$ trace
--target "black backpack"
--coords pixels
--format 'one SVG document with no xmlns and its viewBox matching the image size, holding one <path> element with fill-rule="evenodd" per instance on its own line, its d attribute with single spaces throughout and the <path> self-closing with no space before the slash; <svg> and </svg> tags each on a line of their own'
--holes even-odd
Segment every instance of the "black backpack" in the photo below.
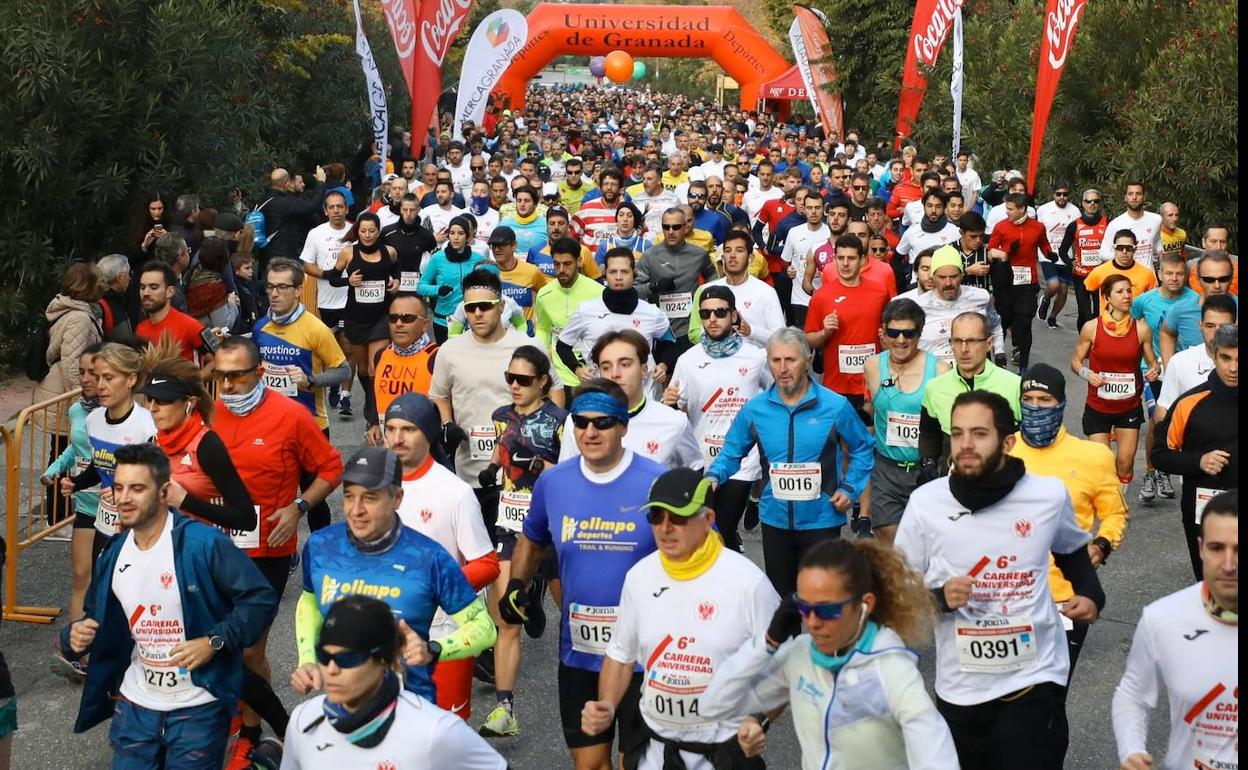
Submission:
<svg viewBox="0 0 1248 770">
<path fill-rule="evenodd" d="M 48 321 L 46 315 L 41 314 L 39 320 L 30 334 L 30 345 L 27 349 L 25 363 L 25 372 L 27 377 L 36 382 L 42 381 L 48 374 L 51 368 L 46 358 L 50 343 L 50 333 L 51 325 Z"/>
</svg>

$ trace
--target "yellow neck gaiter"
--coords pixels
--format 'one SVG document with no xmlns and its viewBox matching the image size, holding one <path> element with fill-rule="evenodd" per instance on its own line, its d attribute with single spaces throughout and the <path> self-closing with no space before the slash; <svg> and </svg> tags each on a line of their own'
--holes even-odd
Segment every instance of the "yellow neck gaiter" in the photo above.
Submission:
<svg viewBox="0 0 1248 770">
<path fill-rule="evenodd" d="M 724 547 L 722 538 L 718 532 L 712 530 L 708 535 L 703 544 L 684 562 L 674 562 L 660 551 L 659 556 L 661 565 L 668 576 L 675 580 L 688 581 L 696 578 L 706 573 L 715 563 Z"/>
<path fill-rule="evenodd" d="M 1131 325 L 1135 323 L 1135 319 L 1128 313 L 1121 319 L 1115 319 L 1111 308 L 1106 305 L 1101 312 L 1101 321 L 1107 333 L 1114 337 L 1124 337 L 1129 331 Z"/>
</svg>

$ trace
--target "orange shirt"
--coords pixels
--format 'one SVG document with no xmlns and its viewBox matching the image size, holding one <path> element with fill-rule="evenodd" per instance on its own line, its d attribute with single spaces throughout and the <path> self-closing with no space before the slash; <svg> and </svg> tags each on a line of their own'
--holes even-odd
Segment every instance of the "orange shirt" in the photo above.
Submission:
<svg viewBox="0 0 1248 770">
<path fill-rule="evenodd" d="M 374 392 L 379 419 L 377 423 L 383 422 L 385 413 L 389 405 L 397 398 L 407 392 L 414 392 L 428 396 L 435 358 L 438 348 L 436 344 L 430 344 L 413 355 L 407 356 L 400 356 L 389 346 L 382 350 L 375 361 L 374 374 Z"/>
<path fill-rule="evenodd" d="M 1097 266 L 1084 280 L 1085 286 L 1089 292 L 1098 292 L 1107 277 L 1115 273 L 1120 273 L 1127 276 L 1131 283 L 1133 299 L 1158 286 L 1156 277 L 1152 269 L 1135 261 L 1128 269 L 1122 269 L 1112 260 Z"/>
</svg>

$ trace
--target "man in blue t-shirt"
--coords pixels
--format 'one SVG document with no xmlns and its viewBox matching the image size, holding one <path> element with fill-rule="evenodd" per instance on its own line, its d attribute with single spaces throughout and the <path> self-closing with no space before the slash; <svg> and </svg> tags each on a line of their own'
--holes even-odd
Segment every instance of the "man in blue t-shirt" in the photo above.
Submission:
<svg viewBox="0 0 1248 770">
<path fill-rule="evenodd" d="M 396 512 L 402 499 L 402 466 L 396 455 L 385 447 L 362 447 L 347 461 L 342 478 L 345 520 L 313 533 L 302 552 L 302 594 L 296 608 L 296 637 L 299 665 L 291 681 L 300 694 L 323 687 L 317 663 L 320 627 L 331 605 L 345 596 L 363 594 L 388 603 L 404 634 L 405 689 L 436 702 L 431 672 L 435 662 L 471 658 L 494 643 L 496 630 L 484 602 L 473 591 L 456 562 L 439 543 L 402 524 Z M 439 607 L 457 626 L 455 632 L 430 640 L 430 626 Z"/>
<path fill-rule="evenodd" d="M 503 620 L 516 624 L 524 623 L 529 609 L 528 585 L 549 546 L 556 548 L 562 592 L 558 683 L 561 719 L 565 739 L 577 767 L 607 767 L 610 763 L 615 726 L 592 737 L 581 730 L 581 712 L 586 702 L 598 700 L 598 674 L 617 619 L 621 592 L 627 570 L 657 548 L 644 509 L 652 483 L 666 468 L 623 447 L 629 419 L 626 395 L 618 384 L 604 379 L 592 379 L 577 389 L 571 409 L 575 439 L 581 456 L 544 470 L 534 485 L 530 507 L 512 556 L 511 579 L 498 609 Z M 616 713 L 622 748 L 642 737 L 639 706 L 641 672 L 637 671 Z"/>
<path fill-rule="evenodd" d="M 1200 322 L 1203 297 L 1221 294 L 1229 294 L 1234 278 L 1234 265 L 1225 251 L 1208 251 L 1197 260 L 1196 270 L 1201 294 L 1182 298 L 1167 311 L 1162 325 L 1160 346 L 1163 365 L 1168 364 L 1170 357 L 1179 351 L 1205 343 L 1200 330 Z"/>
</svg>

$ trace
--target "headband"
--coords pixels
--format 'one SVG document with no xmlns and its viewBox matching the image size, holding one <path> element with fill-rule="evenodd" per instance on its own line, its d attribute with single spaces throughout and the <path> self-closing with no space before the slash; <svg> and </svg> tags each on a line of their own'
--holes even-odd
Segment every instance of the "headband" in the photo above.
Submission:
<svg viewBox="0 0 1248 770">
<path fill-rule="evenodd" d="M 576 396 L 571 409 L 573 414 L 582 414 L 588 412 L 600 413 L 616 418 L 626 424 L 629 419 L 628 408 L 606 393 L 598 392 L 590 392 Z"/>
</svg>

